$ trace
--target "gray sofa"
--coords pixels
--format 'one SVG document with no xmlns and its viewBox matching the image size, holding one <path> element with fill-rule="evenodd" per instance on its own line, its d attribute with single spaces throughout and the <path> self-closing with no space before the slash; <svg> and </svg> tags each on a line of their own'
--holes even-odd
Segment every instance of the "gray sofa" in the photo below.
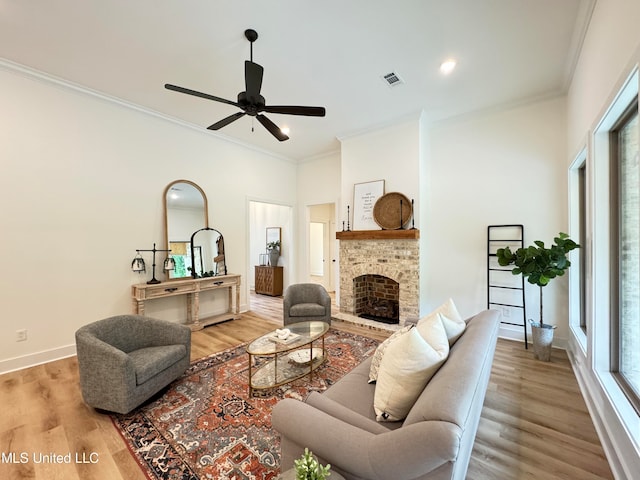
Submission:
<svg viewBox="0 0 640 480">
<path fill-rule="evenodd" d="M 95 408 L 120 413 L 127 413 L 148 399 L 182 374 L 190 366 L 191 330 L 187 326 L 137 315 L 120 315 L 91 323 L 80 328 L 75 334 L 81 391 L 85 402 Z"/>
<path fill-rule="evenodd" d="M 306 446 L 324 463 L 330 463 L 333 470 L 352 480 L 420 480 L 465 479 L 493 361 L 499 325 L 499 313 L 488 309 L 468 319 L 465 331 L 452 347 L 447 360 L 429 382 L 403 422 L 376 422 L 373 406 L 375 384 L 367 384 L 371 359 L 366 360 L 322 394 L 313 391 L 304 402 L 292 399 L 284 399 L 275 406 L 272 413 L 272 425 L 281 435 L 281 467 L 283 471 L 293 466 L 293 460 L 301 456 Z"/>
</svg>

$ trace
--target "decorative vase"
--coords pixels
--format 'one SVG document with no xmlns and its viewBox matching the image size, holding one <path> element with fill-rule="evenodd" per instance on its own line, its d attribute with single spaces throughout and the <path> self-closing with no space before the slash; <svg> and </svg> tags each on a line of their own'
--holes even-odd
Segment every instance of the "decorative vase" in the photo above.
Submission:
<svg viewBox="0 0 640 480">
<path fill-rule="evenodd" d="M 556 326 L 547 324 L 540 325 L 539 323 L 530 322 L 531 324 L 534 353 L 534 357 L 539 360 L 549 362 L 551 357 L 551 351 L 554 333 Z"/>
<path fill-rule="evenodd" d="M 269 251 L 269 262 L 271 266 L 277 266 L 280 255 L 279 251 L 276 249 L 274 249 Z"/>
</svg>

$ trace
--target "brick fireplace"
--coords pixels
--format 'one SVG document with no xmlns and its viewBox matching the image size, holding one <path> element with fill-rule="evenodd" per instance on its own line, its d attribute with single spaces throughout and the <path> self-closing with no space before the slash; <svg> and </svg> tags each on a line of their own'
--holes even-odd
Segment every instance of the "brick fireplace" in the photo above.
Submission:
<svg viewBox="0 0 640 480">
<path fill-rule="evenodd" d="M 366 303 L 377 305 L 379 310 L 396 310 L 397 318 L 393 321 L 401 326 L 408 322 L 418 321 L 420 304 L 419 275 L 420 254 L 419 247 L 419 230 L 381 230 L 379 231 L 365 231 L 337 232 L 336 237 L 340 242 L 339 252 L 340 264 L 340 313 L 356 316 L 366 310 Z M 374 298 L 386 298 L 390 302 L 376 302 Z M 367 285 L 366 278 L 371 282 Z"/>
</svg>

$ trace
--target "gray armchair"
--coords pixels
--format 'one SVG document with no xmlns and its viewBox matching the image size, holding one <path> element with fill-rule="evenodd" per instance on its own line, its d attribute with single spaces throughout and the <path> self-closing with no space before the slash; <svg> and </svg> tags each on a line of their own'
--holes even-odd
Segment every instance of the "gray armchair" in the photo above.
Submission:
<svg viewBox="0 0 640 480">
<path fill-rule="evenodd" d="M 94 322 L 80 328 L 75 334 L 81 391 L 85 402 L 92 407 L 119 413 L 128 413 L 184 373 L 190 364 L 191 331 L 187 326 L 137 315 L 121 315 Z"/>
<path fill-rule="evenodd" d="M 318 284 L 310 283 L 291 284 L 286 290 L 283 297 L 283 322 L 285 326 L 292 323 L 307 321 L 323 321 L 331 325 L 331 298 L 323 286 Z"/>
</svg>

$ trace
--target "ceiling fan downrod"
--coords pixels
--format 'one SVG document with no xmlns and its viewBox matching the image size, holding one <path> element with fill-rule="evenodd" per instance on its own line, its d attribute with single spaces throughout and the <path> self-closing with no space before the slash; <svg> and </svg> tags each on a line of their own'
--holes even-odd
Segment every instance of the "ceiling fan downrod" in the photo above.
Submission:
<svg viewBox="0 0 640 480">
<path fill-rule="evenodd" d="M 250 61 L 253 62 L 253 43 L 257 40 L 258 36 L 258 34 L 255 30 L 251 29 L 249 29 L 245 30 L 245 36 L 250 43 Z"/>
</svg>

